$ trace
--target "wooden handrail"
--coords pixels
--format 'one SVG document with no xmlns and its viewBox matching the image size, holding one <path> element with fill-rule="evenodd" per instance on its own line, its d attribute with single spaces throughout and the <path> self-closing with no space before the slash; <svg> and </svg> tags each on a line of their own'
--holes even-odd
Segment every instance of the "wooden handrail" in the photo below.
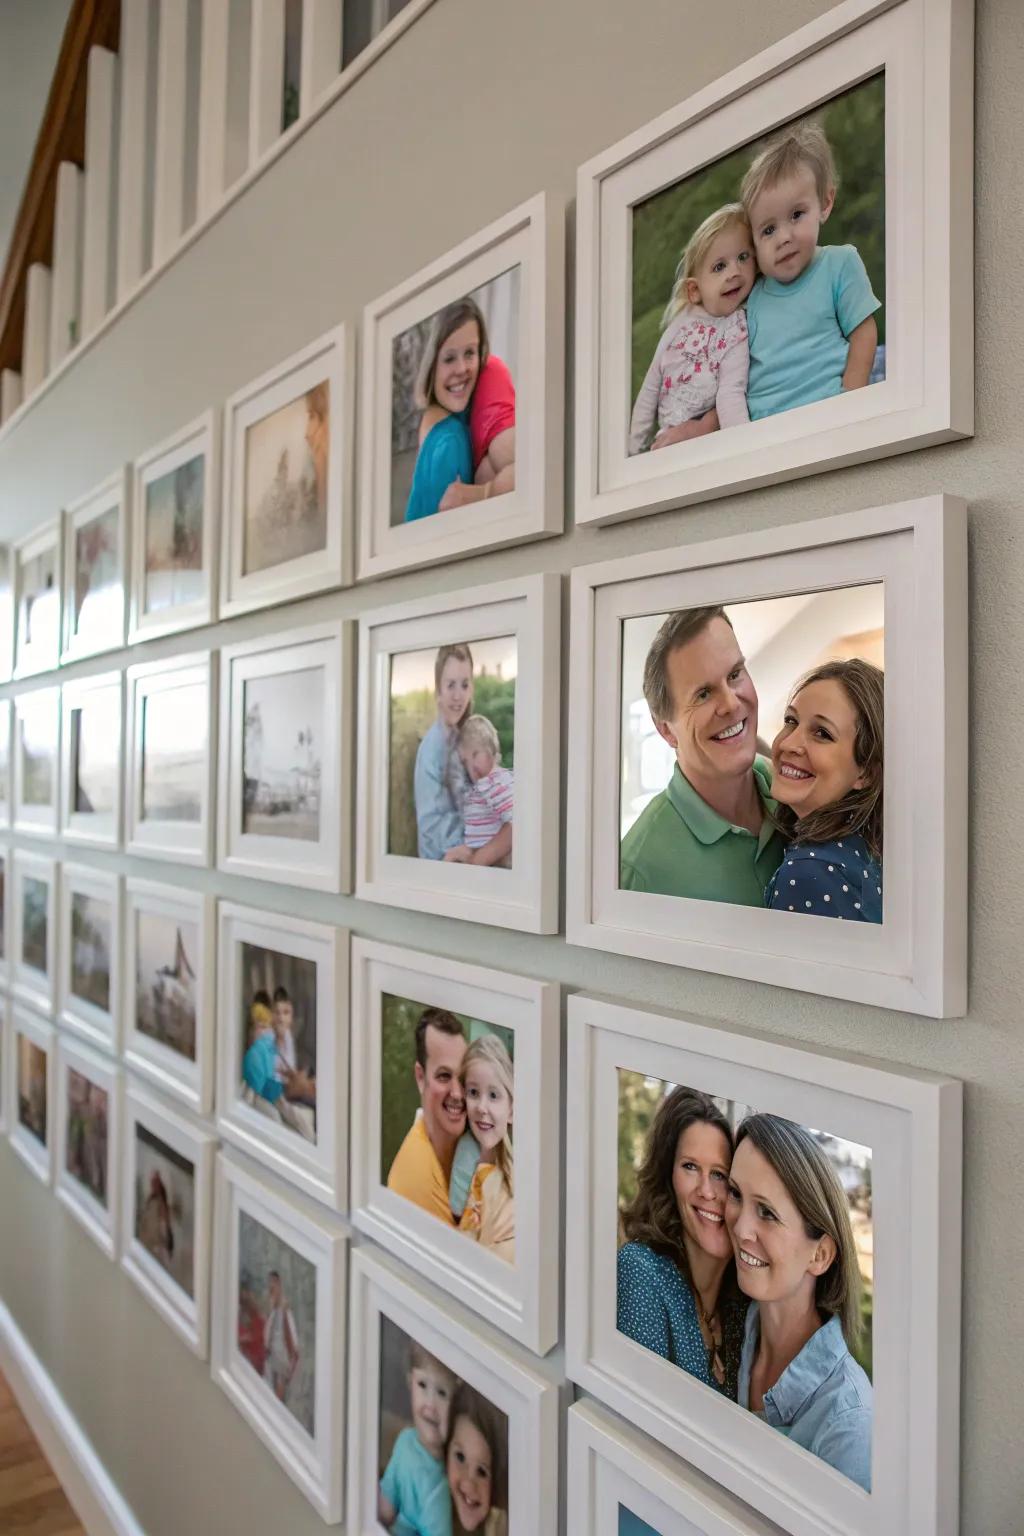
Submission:
<svg viewBox="0 0 1024 1536">
<path fill-rule="evenodd" d="M 61 162 L 67 160 L 82 166 L 84 158 L 87 80 L 89 51 L 96 44 L 117 51 L 120 26 L 120 0 L 73 0 L 27 179 L 11 237 L 6 265 L 0 283 L 0 368 L 20 369 L 23 341 L 26 278 L 29 266 L 36 262 L 52 263 L 52 254 L 57 173 Z"/>
</svg>

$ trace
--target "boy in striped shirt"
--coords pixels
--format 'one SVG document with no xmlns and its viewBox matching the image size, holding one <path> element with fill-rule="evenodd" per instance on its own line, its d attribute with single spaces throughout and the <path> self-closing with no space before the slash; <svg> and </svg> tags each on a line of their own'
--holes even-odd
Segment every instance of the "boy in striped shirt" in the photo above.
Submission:
<svg viewBox="0 0 1024 1536">
<path fill-rule="evenodd" d="M 480 715 L 470 715 L 460 728 L 458 748 L 470 782 L 462 801 L 463 843 L 448 850 L 443 857 L 447 861 L 489 866 L 511 867 L 514 784 L 512 771 L 502 767 L 498 735 L 490 720 Z"/>
</svg>

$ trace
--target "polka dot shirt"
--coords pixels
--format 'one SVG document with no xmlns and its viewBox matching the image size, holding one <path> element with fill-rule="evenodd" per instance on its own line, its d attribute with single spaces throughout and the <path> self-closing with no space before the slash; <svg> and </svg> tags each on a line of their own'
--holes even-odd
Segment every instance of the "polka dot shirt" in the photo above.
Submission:
<svg viewBox="0 0 1024 1536">
<path fill-rule="evenodd" d="M 880 864 L 872 858 L 862 837 L 857 835 L 840 840 L 814 844 L 790 844 L 785 851 L 782 864 L 766 887 L 764 904 L 771 909 L 874 923 L 882 922 L 882 872 Z"/>
<path fill-rule="evenodd" d="M 693 1292 L 674 1261 L 666 1255 L 656 1253 L 644 1243 L 629 1242 L 619 1250 L 617 1258 L 617 1328 L 627 1336 L 705 1383 L 736 1397 L 738 1373 L 738 1359 L 746 1300 L 723 1298 L 719 1310 L 723 1331 L 722 1358 L 727 1379 L 721 1389 L 710 1372 L 708 1354 L 701 1333 Z"/>
</svg>

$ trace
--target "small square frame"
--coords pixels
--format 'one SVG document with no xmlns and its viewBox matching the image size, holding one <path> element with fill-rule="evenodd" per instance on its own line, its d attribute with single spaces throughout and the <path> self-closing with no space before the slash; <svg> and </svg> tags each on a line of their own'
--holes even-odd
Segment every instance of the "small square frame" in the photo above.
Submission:
<svg viewBox="0 0 1024 1536">
<path fill-rule="evenodd" d="M 19 679 L 55 669 L 59 662 L 62 635 L 61 590 L 63 577 L 61 532 L 63 522 L 58 518 L 14 544 L 11 549 L 14 620 L 14 677 Z M 54 619 L 51 636 L 33 641 L 26 640 L 26 620 L 23 568 L 27 563 L 50 549 L 54 554 Z"/>
<path fill-rule="evenodd" d="M 365 1246 L 351 1254 L 350 1350 L 347 1479 L 347 1527 L 354 1536 L 380 1536 L 384 1529 L 377 1520 L 381 1318 L 386 1316 L 508 1417 L 508 1536 L 554 1536 L 558 1529 L 559 1425 L 559 1386 L 536 1368 L 517 1347 L 451 1306 L 442 1293 L 414 1283 L 405 1267 Z"/>
<path fill-rule="evenodd" d="M 211 409 L 139 457 L 133 465 L 131 561 L 128 619 L 128 641 L 129 645 L 210 623 L 215 619 L 219 547 L 219 503 L 221 486 L 219 413 Z M 203 595 L 191 601 L 174 604 L 151 612 L 146 612 L 147 490 L 151 483 L 201 456 L 204 462 L 202 544 Z"/>
<path fill-rule="evenodd" d="M 217 1142 L 216 1136 L 174 1112 L 127 1078 L 123 1099 L 123 1139 L 119 1253 L 121 1265 L 165 1321 L 200 1359 L 208 1358 L 213 1188 L 213 1174 Z M 140 1125 L 194 1166 L 193 1296 L 189 1297 L 135 1237 L 135 1186 L 137 1155 L 136 1125 Z"/>
<path fill-rule="evenodd" d="M 347 1208 L 349 1037 L 348 990 L 348 932 L 337 927 L 221 901 L 218 907 L 218 1026 L 217 1117 L 222 1137 L 310 1196 L 341 1213 Z M 244 1054 L 240 1026 L 248 1011 L 241 990 L 241 945 L 248 942 L 276 952 L 315 961 L 317 968 L 317 1143 L 305 1142 L 296 1131 L 275 1122 L 246 1103 L 239 1094 Z"/>
<path fill-rule="evenodd" d="M 566 1216 L 566 1370 L 571 1379 L 796 1536 L 873 1536 L 876 1531 L 914 1531 L 915 1536 L 954 1536 L 958 1511 L 959 1363 L 961 1242 L 962 1084 L 930 1073 L 809 1048 L 579 994 L 568 1005 L 567 1187 L 575 1192 Z M 871 1146 L 874 1249 L 872 1490 L 871 1494 L 683 1370 L 628 1338 L 616 1329 L 616 1269 L 618 1198 L 618 1073 L 621 1068 L 704 1090 Z"/>
<path fill-rule="evenodd" d="M 11 941 L 10 971 L 12 988 L 15 998 L 47 1016 L 54 1012 L 58 947 L 57 922 L 57 897 L 58 865 L 52 857 L 20 849 L 8 851 L 11 873 L 8 899 L 11 903 L 11 916 L 8 929 Z M 23 884 L 26 876 L 41 881 L 47 886 L 47 958 L 45 973 L 23 961 L 24 918 Z"/>
<path fill-rule="evenodd" d="M 64 681 L 61 690 L 60 780 L 60 833 L 69 842 L 89 846 L 116 847 L 120 844 L 122 824 L 124 769 L 124 678 L 120 670 Z M 76 791 L 75 734 L 72 717 L 76 711 L 85 712 L 91 704 L 103 703 L 103 695 L 116 712 L 114 802 L 112 810 L 105 812 L 81 812 L 73 809 Z"/>
<path fill-rule="evenodd" d="M 333 622 L 268 636 L 221 649 L 221 722 L 224 735 L 220 755 L 218 843 L 218 868 L 230 873 L 333 893 L 350 888 L 350 812 L 353 721 L 351 704 L 354 627 L 350 620 Z M 320 725 L 323 746 L 321 764 L 320 835 L 316 841 L 243 831 L 245 715 L 244 700 L 246 682 L 261 678 L 283 675 L 315 667 L 324 669 L 324 717 Z"/>
<path fill-rule="evenodd" d="M 59 911 L 58 946 L 59 969 L 57 1011 L 60 1025 L 91 1046 L 117 1055 L 121 1045 L 121 1006 L 122 880 L 120 876 L 92 866 L 64 863 L 61 870 L 58 906 Z M 74 894 L 82 894 L 108 902 L 111 910 L 110 979 L 110 1008 L 106 1010 L 72 992 L 72 909 Z"/>
<path fill-rule="evenodd" d="M 54 1028 L 30 1011 L 15 1005 L 8 1010 L 6 1029 L 8 1036 L 4 1091 L 7 1098 L 7 1122 L 9 1139 L 12 1147 L 29 1169 L 47 1186 L 53 1185 L 56 1147 L 54 1089 L 56 1074 L 56 1054 L 57 1036 Z M 19 1035 L 23 1035 L 46 1054 L 47 1140 L 45 1146 L 20 1122 L 18 1114 L 17 1044 Z"/>
<path fill-rule="evenodd" d="M 194 1113 L 204 1115 L 212 1108 L 215 1037 L 215 958 L 214 897 L 177 887 L 130 878 L 125 881 L 123 942 L 122 1003 L 124 1054 L 127 1064 L 159 1089 L 186 1105 Z M 136 918 L 137 913 L 150 913 L 177 922 L 185 921 L 199 925 L 199 950 L 195 957 L 196 1049 L 194 1062 L 138 1029 L 136 1019 L 137 953 Z"/>
<path fill-rule="evenodd" d="M 572 580 L 569 782 L 575 787 L 568 809 L 566 930 L 570 943 L 938 1017 L 960 1017 L 966 1009 L 967 742 L 967 561 L 965 504 L 955 497 L 934 497 L 576 568 Z M 886 658 L 885 919 L 882 924 L 854 923 L 737 905 L 619 889 L 619 735 L 605 724 L 620 719 L 621 623 L 630 616 L 878 581 L 884 582 Z M 930 770 L 924 777 L 917 772 L 921 741 L 929 742 Z"/>
<path fill-rule="evenodd" d="M 344 1412 L 347 1227 L 305 1200 L 286 1197 L 228 1154 L 217 1159 L 217 1181 L 214 1313 L 211 1373 L 235 1407 L 329 1526 L 338 1523 L 342 1517 Z M 238 1255 L 238 1216 L 243 1211 L 317 1268 L 314 1434 L 310 1436 L 239 1352 L 237 1341 Z"/>
<path fill-rule="evenodd" d="M 560 992 L 559 986 L 363 939 L 354 939 L 353 957 L 352 1223 L 429 1280 L 536 1353 L 545 1354 L 558 1341 L 560 1215 L 559 1182 L 551 1174 L 559 1166 Z M 516 1263 L 509 1263 L 387 1188 L 387 1170 L 381 1168 L 381 1002 L 386 992 L 514 1029 L 515 1118 Z"/>
<path fill-rule="evenodd" d="M 422 566 L 561 532 L 563 527 L 564 273 L 564 233 L 561 209 L 543 192 L 498 219 L 364 309 L 360 389 L 360 504 L 358 578 L 363 581 L 397 570 Z M 522 275 L 519 328 L 521 344 L 517 386 L 516 489 L 490 500 L 397 526 L 390 522 L 392 388 L 392 345 L 395 337 L 451 302 L 518 265 Z M 527 403 L 523 426 L 519 424 L 519 396 Z"/>
<path fill-rule="evenodd" d="M 530 576 L 372 611 L 360 616 L 357 859 L 356 894 L 363 899 L 535 933 L 556 932 L 558 924 L 560 577 L 551 574 Z M 515 634 L 516 640 L 515 740 L 527 748 L 517 757 L 512 869 L 496 869 L 387 853 L 391 658 L 396 653 L 433 648 L 456 639 L 468 643 Z"/>
<path fill-rule="evenodd" d="M 127 602 L 130 470 L 122 468 L 64 511 L 63 562 L 62 637 L 60 661 L 62 665 L 124 646 Z M 76 591 L 76 537 L 79 530 L 97 518 L 115 509 L 117 513 L 118 540 L 117 565 L 119 593 L 112 596 L 109 612 L 84 635 L 76 632 L 77 614 Z"/>
<path fill-rule="evenodd" d="M 227 618 L 351 583 L 352 539 L 352 450 L 353 346 L 349 328 L 338 325 L 228 398 L 223 411 L 223 489 L 221 511 L 220 618 Z M 245 443 L 247 429 L 326 379 L 330 387 L 329 457 L 326 499 L 327 547 L 249 575 L 243 573 L 244 539 Z"/>
<path fill-rule="evenodd" d="M 116 1258 L 121 1190 L 118 1186 L 121 1172 L 121 1102 L 123 1073 L 111 1060 L 60 1034 L 57 1039 L 56 1078 L 56 1195 L 110 1259 Z M 107 1208 L 67 1169 L 68 1106 L 67 1080 L 69 1069 L 75 1070 L 107 1093 Z"/>
<path fill-rule="evenodd" d="M 125 842 L 128 852 L 199 866 L 209 865 L 211 852 L 216 735 L 216 695 L 217 653 L 200 652 L 130 667 L 127 671 L 125 778 Z M 150 696 L 200 684 L 206 688 L 206 748 L 202 774 L 199 821 L 193 822 L 144 816 L 143 800 L 145 761 L 145 703 Z"/>
<path fill-rule="evenodd" d="M 54 836 L 59 826 L 60 775 L 60 687 L 50 686 L 15 695 L 11 754 L 12 762 L 11 782 L 13 790 L 13 830 L 35 836 Z M 48 741 L 52 741 L 51 775 L 52 795 L 48 805 L 25 802 L 24 769 L 22 743 L 25 725 L 31 721 L 42 727 Z"/>
<path fill-rule="evenodd" d="M 973 434 L 973 0 L 846 0 L 581 166 L 577 178 L 578 242 L 575 517 L 578 525 L 636 516 Z M 884 69 L 886 77 L 886 274 L 889 346 L 887 378 L 881 383 L 649 454 L 627 456 L 630 380 L 631 206 Z"/>
</svg>

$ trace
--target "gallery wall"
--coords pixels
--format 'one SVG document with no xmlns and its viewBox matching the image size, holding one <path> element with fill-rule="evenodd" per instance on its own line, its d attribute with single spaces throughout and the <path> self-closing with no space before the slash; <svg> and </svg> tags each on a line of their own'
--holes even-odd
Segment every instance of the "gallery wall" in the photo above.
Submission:
<svg viewBox="0 0 1024 1536">
<path fill-rule="evenodd" d="M 1024 16 L 1016 0 L 977 0 L 977 433 L 972 439 L 610 527 L 572 530 L 561 537 L 367 584 L 137 648 L 131 659 L 155 659 L 520 574 L 561 573 L 591 562 L 947 491 L 970 503 L 971 699 L 970 732 L 970 973 L 967 1017 L 938 1021 L 570 947 L 561 936 L 539 937 L 99 852 L 92 863 L 349 928 L 353 933 L 770 1034 L 948 1074 L 966 1082 L 961 1528 L 972 1536 L 1013 1536 L 1020 1523 L 1019 1415 L 1012 1411 L 1024 1365 L 1017 1285 L 1024 1253 L 1014 1199 L 1024 1116 L 1024 1056 L 1019 1023 L 1020 877 L 1024 856 L 1016 812 L 1024 747 L 1024 689 L 1016 659 L 1024 647 L 1024 542 L 1019 531 L 1024 322 L 1011 290 L 1024 231 L 1015 187 L 1024 147 L 1015 62 L 1024 46 Z M 727 17 L 691 0 L 440 0 L 80 358 L 0 441 L 0 527 L 12 538 L 47 520 L 110 473 L 342 319 L 358 322 L 363 305 L 537 191 L 548 190 L 565 209 L 568 255 L 567 343 L 571 359 L 574 172 L 580 163 L 830 7 L 810 0 L 742 1 Z M 0 1142 L 0 1294 L 150 1536 L 223 1529 L 311 1536 L 325 1528 L 209 1377 L 132 1286 Z M 129 658 L 107 655 L 68 670 L 73 677 L 106 670 Z M 571 381 L 565 458 L 571 465 Z"/>
</svg>

